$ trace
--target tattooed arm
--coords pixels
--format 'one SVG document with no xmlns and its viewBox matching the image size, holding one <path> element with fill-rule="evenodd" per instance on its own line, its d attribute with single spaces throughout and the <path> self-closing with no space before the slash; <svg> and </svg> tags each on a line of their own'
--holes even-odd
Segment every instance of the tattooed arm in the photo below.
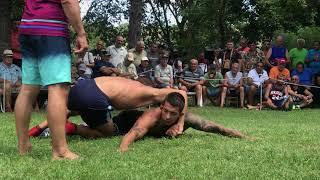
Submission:
<svg viewBox="0 0 320 180">
<path fill-rule="evenodd" d="M 121 143 L 119 149 L 120 152 L 124 152 L 127 151 L 130 145 L 131 144 L 135 141 L 142 138 L 155 124 L 158 119 L 159 119 L 160 113 L 160 108 L 158 108 L 146 112 L 138 119 L 134 125 L 130 130 L 123 138 Z"/>
<path fill-rule="evenodd" d="M 223 126 L 212 121 L 207 120 L 195 114 L 189 113 L 186 114 L 185 122 L 185 126 L 184 128 L 185 130 L 190 127 L 197 130 L 206 132 L 220 134 L 220 135 L 232 137 L 237 138 L 249 138 L 244 134 L 237 130 L 231 129 L 232 128 L 227 128 Z"/>
</svg>

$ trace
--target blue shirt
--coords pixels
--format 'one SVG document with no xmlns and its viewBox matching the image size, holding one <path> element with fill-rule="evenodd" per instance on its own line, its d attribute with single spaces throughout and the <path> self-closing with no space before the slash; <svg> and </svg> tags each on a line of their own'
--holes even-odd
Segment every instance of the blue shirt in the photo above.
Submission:
<svg viewBox="0 0 320 180">
<path fill-rule="evenodd" d="M 286 54 L 287 48 L 280 46 L 282 47 L 273 46 L 272 48 L 272 52 L 271 56 L 269 60 L 270 64 L 276 66 L 277 64 L 276 59 L 279 58 L 285 58 L 286 60 Z"/>
<path fill-rule="evenodd" d="M 115 66 L 111 63 L 107 61 L 99 60 L 95 62 L 95 65 L 93 69 L 93 78 L 98 77 L 105 76 L 100 70 L 100 68 L 104 67 L 108 67 L 115 68 Z"/>
<path fill-rule="evenodd" d="M 315 49 L 312 49 L 308 51 L 307 59 L 310 60 L 309 66 L 314 74 L 319 73 L 320 71 L 320 50 L 316 51 Z M 313 58 L 317 55 L 318 56 L 317 60 L 316 60 Z"/>
<path fill-rule="evenodd" d="M 13 64 L 12 63 L 10 67 L 9 65 L 9 67 L 2 62 L 1 64 L 0 62 L 0 78 L 11 82 L 14 83 L 16 83 L 20 78 L 21 80 L 21 69 L 17 66 Z"/>
<path fill-rule="evenodd" d="M 291 77 L 295 75 L 297 75 L 299 77 L 300 83 L 300 84 L 307 85 L 312 85 L 312 80 L 313 74 L 311 70 L 307 68 L 306 68 L 300 73 L 296 71 L 298 70 L 294 69 L 293 72 L 292 70 Z"/>
</svg>

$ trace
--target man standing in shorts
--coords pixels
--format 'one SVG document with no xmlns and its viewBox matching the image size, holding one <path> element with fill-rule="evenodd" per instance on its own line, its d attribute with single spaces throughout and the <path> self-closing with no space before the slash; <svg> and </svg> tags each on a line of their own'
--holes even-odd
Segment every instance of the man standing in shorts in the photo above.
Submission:
<svg viewBox="0 0 320 180">
<path fill-rule="evenodd" d="M 50 128 L 52 132 L 52 159 L 76 159 L 79 157 L 69 150 L 66 140 L 65 133 L 65 127 L 67 112 L 67 97 L 69 85 L 71 81 L 71 52 L 69 38 L 68 22 L 72 25 L 77 34 L 76 40 L 75 53 L 81 53 L 87 50 L 88 46 L 86 35 L 80 16 L 80 9 L 78 0 L 26 0 L 24 11 L 19 29 L 20 31 L 20 40 L 23 59 L 22 62 L 22 87 L 17 99 L 15 108 L 16 128 L 18 139 L 18 149 L 21 156 L 31 150 L 31 144 L 28 138 L 28 129 L 33 102 L 34 102 L 39 92 L 41 86 L 48 86 L 48 112 L 47 116 Z"/>
</svg>

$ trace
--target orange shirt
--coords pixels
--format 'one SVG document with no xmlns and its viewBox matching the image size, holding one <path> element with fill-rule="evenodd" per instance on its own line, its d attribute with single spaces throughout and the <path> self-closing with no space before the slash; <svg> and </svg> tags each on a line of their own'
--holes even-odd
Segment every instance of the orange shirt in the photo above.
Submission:
<svg viewBox="0 0 320 180">
<path fill-rule="evenodd" d="M 290 78 L 290 71 L 286 68 L 285 68 L 281 71 L 278 70 L 280 69 L 276 66 L 272 68 L 271 69 L 269 75 L 270 78 L 273 79 L 280 79 L 278 78 L 289 80 Z"/>
</svg>

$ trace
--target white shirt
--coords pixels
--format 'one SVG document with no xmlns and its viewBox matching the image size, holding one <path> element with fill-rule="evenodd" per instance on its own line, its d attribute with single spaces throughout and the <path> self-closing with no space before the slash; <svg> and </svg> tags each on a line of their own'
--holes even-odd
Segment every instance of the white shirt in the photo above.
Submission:
<svg viewBox="0 0 320 180">
<path fill-rule="evenodd" d="M 259 75 L 256 70 L 257 69 L 253 69 L 249 71 L 248 77 L 252 79 L 254 84 L 257 84 L 255 85 L 259 86 L 265 81 L 269 79 L 267 72 L 264 69 L 261 75 L 260 73 L 260 77 Z"/>
<path fill-rule="evenodd" d="M 244 75 L 240 72 L 237 73 L 235 77 L 233 76 L 231 71 L 228 71 L 226 74 L 227 80 L 230 85 L 235 85 L 239 84 L 241 79 L 243 76 Z"/>
<path fill-rule="evenodd" d="M 169 82 L 172 77 L 173 79 L 173 69 L 171 65 L 167 65 L 165 68 L 163 67 L 159 64 L 158 64 L 155 69 L 155 76 L 156 78 L 160 78 L 160 79 L 165 82 L 163 83 L 167 83 Z"/>
<path fill-rule="evenodd" d="M 86 52 L 83 58 L 78 58 L 78 62 L 82 63 L 86 65 L 88 65 L 94 63 L 94 57 L 92 53 L 90 52 Z M 86 69 L 84 74 L 89 75 L 93 74 L 92 73 L 92 69 L 90 67 L 86 66 Z"/>
<path fill-rule="evenodd" d="M 116 67 L 118 64 L 123 63 L 125 58 L 127 54 L 127 52 L 126 48 L 122 46 L 123 47 L 118 48 L 114 45 L 110 45 L 112 46 L 107 47 L 107 52 L 108 50 L 111 55 L 110 63 L 111 63 Z"/>
</svg>

